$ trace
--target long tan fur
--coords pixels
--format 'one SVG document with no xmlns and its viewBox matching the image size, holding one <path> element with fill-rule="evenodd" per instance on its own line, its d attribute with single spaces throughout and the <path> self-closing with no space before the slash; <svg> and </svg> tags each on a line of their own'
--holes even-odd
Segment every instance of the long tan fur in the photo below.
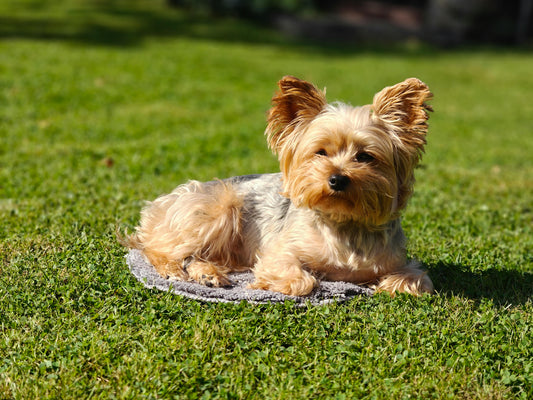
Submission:
<svg viewBox="0 0 533 400">
<path fill-rule="evenodd" d="M 142 211 L 140 225 L 127 240 L 128 246 L 140 249 L 161 275 L 180 280 L 194 280 L 206 285 L 219 286 L 230 284 L 226 273 L 236 270 L 253 269 L 256 278 L 251 287 L 282 292 L 291 295 L 308 295 L 320 279 L 339 280 L 371 285 L 379 291 L 411 293 L 417 295 L 433 290 L 432 282 L 418 264 L 406 261 L 406 241 L 399 218 L 412 192 L 414 173 L 426 143 L 428 113 L 431 109 L 427 102 L 432 96 L 427 86 L 418 79 L 411 78 L 378 92 L 370 105 L 355 107 L 340 103 L 328 104 L 324 93 L 308 82 L 285 76 L 279 83 L 279 92 L 274 95 L 265 133 L 270 147 L 279 156 L 281 173 L 239 177 L 204 183 L 192 181 L 155 200 Z"/>
</svg>

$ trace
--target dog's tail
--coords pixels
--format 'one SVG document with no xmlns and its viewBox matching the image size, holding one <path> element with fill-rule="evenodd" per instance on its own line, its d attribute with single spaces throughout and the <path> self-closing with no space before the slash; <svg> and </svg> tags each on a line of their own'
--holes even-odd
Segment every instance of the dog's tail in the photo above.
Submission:
<svg viewBox="0 0 533 400">
<path fill-rule="evenodd" d="M 115 235 L 118 242 L 119 243 L 126 248 L 143 250 L 142 244 L 136 232 L 131 234 L 128 233 L 126 228 L 123 232 L 118 223 L 115 228 Z"/>
</svg>

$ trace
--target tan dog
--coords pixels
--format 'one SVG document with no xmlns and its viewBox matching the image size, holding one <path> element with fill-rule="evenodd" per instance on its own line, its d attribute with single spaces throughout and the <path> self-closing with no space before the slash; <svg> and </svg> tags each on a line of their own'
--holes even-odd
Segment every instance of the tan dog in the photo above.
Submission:
<svg viewBox="0 0 533 400">
<path fill-rule="evenodd" d="M 155 200 L 142 211 L 140 225 L 126 241 L 128 246 L 142 250 L 145 256 L 161 275 L 178 280 L 194 280 L 209 286 L 222 286 L 230 283 L 226 275 L 229 271 L 252 269 L 255 276 L 254 288 L 277 291 L 290 295 L 307 295 L 316 287 L 317 279 L 346 281 L 374 286 L 378 291 L 420 293 L 433 291 L 432 281 L 414 262 L 406 263 L 406 241 L 399 218 L 413 190 L 414 171 L 426 143 L 428 101 L 432 96 L 426 84 L 413 78 L 384 89 L 374 96 L 373 104 L 356 108 L 342 103 L 327 104 L 324 93 L 308 82 L 285 76 L 279 83 L 280 91 L 273 97 L 266 132 L 269 145 L 279 157 L 281 173 L 237 177 L 204 183 L 192 181 Z"/>
</svg>

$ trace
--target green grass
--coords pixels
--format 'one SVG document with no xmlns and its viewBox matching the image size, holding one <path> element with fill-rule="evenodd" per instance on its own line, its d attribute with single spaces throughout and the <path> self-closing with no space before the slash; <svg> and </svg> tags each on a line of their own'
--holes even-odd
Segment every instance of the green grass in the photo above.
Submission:
<svg viewBox="0 0 533 400">
<path fill-rule="evenodd" d="M 414 44 L 394 48 L 336 47 L 290 41 L 270 31 L 240 22 L 191 18 L 153 2 L 108 2 L 45 2 L 9 0 L 0 7 L 0 399 L 157 398 L 295 399 L 300 398 L 473 398 L 477 399 L 526 398 L 533 397 L 533 166 L 533 101 L 533 54 L 521 50 L 485 49 L 441 51 Z M 130 275 L 113 232 L 117 224 L 134 227 L 144 200 L 151 199 L 190 178 L 203 179 L 278 170 L 264 140 L 265 113 L 279 77 L 290 73 L 328 87 L 328 98 L 359 104 L 370 102 L 375 91 L 413 75 L 423 79 L 435 93 L 426 156 L 417 176 L 416 192 L 404 217 L 410 254 L 425 263 L 439 293 L 420 298 L 380 295 L 337 305 L 296 309 L 290 303 L 271 306 L 204 304 L 145 288 Z"/>
</svg>

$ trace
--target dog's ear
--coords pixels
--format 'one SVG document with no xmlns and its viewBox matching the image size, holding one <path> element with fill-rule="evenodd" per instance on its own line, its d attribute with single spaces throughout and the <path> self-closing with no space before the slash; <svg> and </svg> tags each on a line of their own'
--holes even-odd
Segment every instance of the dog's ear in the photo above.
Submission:
<svg viewBox="0 0 533 400">
<path fill-rule="evenodd" d="M 272 99 L 272 106 L 268 114 L 268 124 L 265 132 L 269 146 L 274 152 L 278 153 L 286 144 L 290 140 L 291 142 L 297 139 L 292 135 L 298 127 L 307 123 L 317 116 L 324 108 L 326 105 L 325 93 L 319 90 L 310 83 L 291 76 L 285 76 L 278 83 L 280 90 L 276 93 Z"/>
<path fill-rule="evenodd" d="M 409 147 L 413 152 L 419 155 L 423 150 L 426 142 L 428 111 L 434 111 L 426 102 L 432 99 L 432 94 L 426 84 L 415 78 L 409 78 L 402 82 L 390 87 L 386 87 L 374 96 L 373 103 L 373 108 L 374 116 L 387 124 L 392 130 L 401 140 L 405 146 Z"/>
<path fill-rule="evenodd" d="M 373 105 L 373 117 L 385 124 L 396 144 L 395 161 L 398 183 L 397 203 L 396 207 L 397 211 L 404 208 L 413 191 L 414 177 L 414 169 L 419 162 L 426 142 L 428 111 L 434 111 L 426 102 L 432 99 L 432 94 L 426 84 L 415 78 L 410 78 L 402 82 L 390 87 L 385 88 L 374 96 Z"/>
</svg>

